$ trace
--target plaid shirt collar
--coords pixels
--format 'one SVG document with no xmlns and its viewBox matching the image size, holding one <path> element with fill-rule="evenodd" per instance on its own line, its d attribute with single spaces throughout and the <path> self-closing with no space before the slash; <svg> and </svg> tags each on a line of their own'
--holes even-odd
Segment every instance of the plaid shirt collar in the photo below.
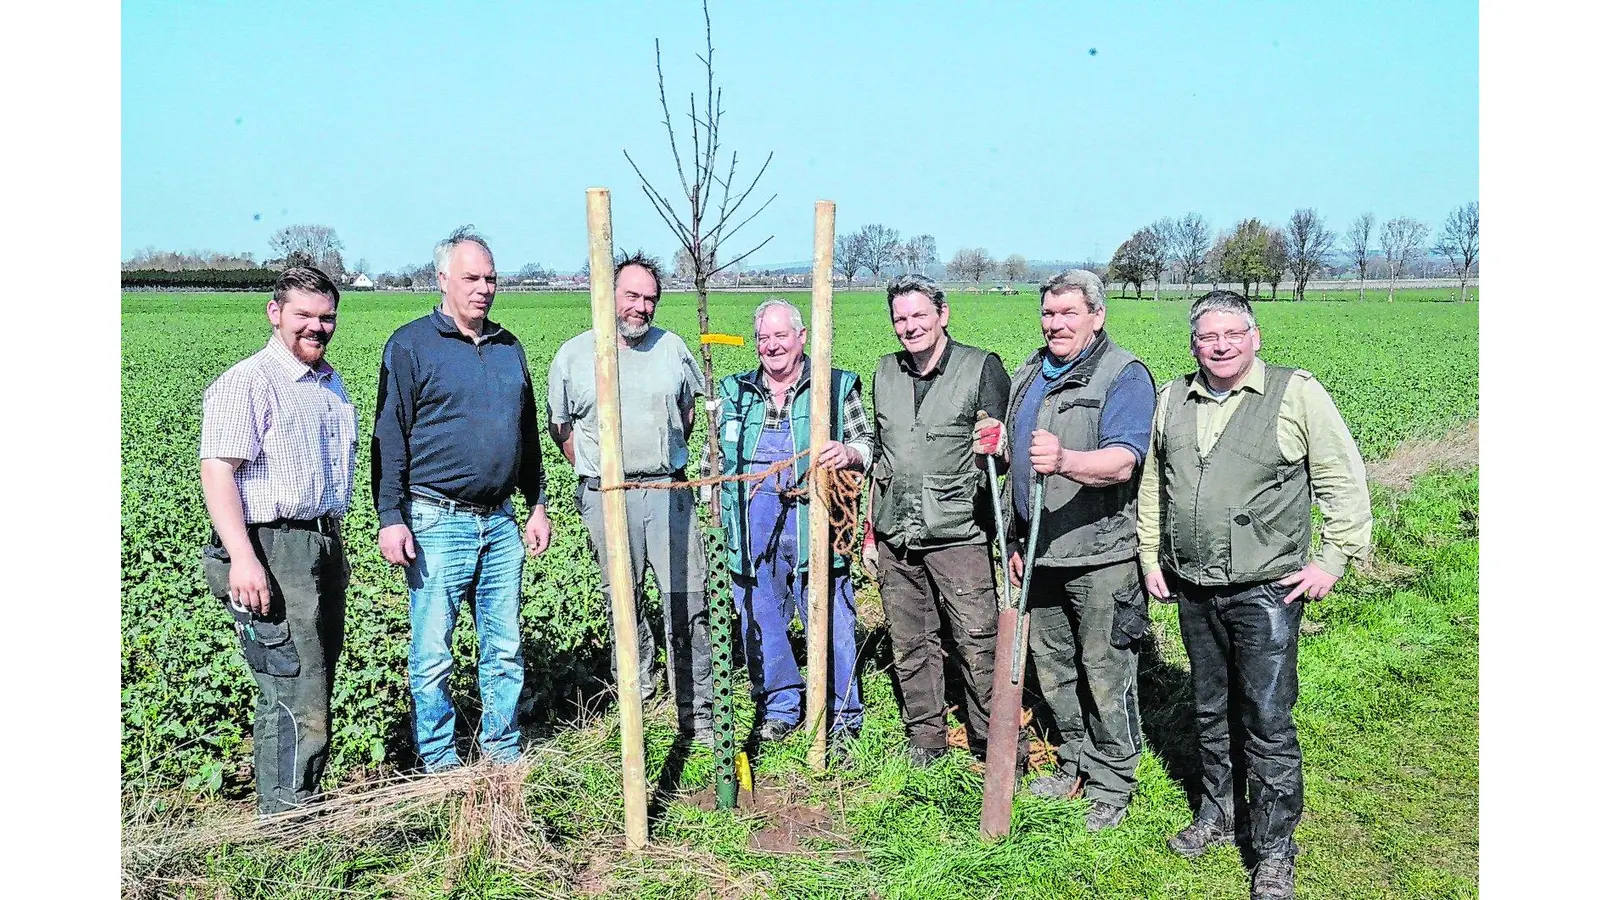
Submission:
<svg viewBox="0 0 1600 900">
<path fill-rule="evenodd" d="M 312 375 L 319 380 L 328 380 L 335 372 L 325 359 L 319 361 L 315 367 L 308 365 L 296 357 L 275 334 L 268 339 L 266 350 L 267 357 L 275 363 L 282 374 L 291 382 L 296 382 Z"/>
</svg>

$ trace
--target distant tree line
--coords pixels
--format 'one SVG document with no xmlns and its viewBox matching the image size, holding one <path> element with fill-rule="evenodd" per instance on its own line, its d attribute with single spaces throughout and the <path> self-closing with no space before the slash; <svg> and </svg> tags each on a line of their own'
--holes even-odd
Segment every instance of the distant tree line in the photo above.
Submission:
<svg viewBox="0 0 1600 900">
<path fill-rule="evenodd" d="M 1391 302 L 1398 278 L 1451 273 L 1458 281 L 1460 299 L 1467 299 L 1468 282 L 1477 274 L 1480 256 L 1478 201 L 1452 209 L 1431 246 L 1429 225 L 1409 217 L 1396 217 L 1379 225 L 1371 213 L 1362 214 L 1340 232 L 1314 208 L 1297 208 L 1281 227 L 1252 216 L 1216 232 L 1199 213 L 1191 212 L 1176 220 L 1167 216 L 1137 230 L 1118 246 L 1106 266 L 1089 260 L 1069 266 L 1089 269 L 1141 299 L 1147 282 L 1159 301 L 1162 283 L 1181 284 L 1189 297 L 1197 283 L 1238 284 L 1247 296 L 1258 297 L 1267 289 L 1274 300 L 1286 283 L 1294 300 L 1304 300 L 1307 284 L 1318 275 L 1354 276 L 1362 300 L 1370 277 L 1386 278 Z M 342 283 L 369 271 L 365 259 L 346 269 L 342 242 L 333 227 L 295 224 L 278 230 L 268 242 L 276 256 L 258 264 L 250 253 L 226 254 L 209 251 L 169 252 L 146 247 L 122 263 L 124 288 L 269 289 L 285 265 L 314 265 Z M 893 275 L 911 272 L 976 284 L 991 276 L 1013 282 L 1042 282 L 1060 269 L 1054 264 L 1031 263 L 1020 253 L 998 260 L 982 247 L 959 249 L 941 265 L 935 238 L 927 233 L 902 238 L 898 229 L 874 222 L 836 237 L 834 271 L 849 287 L 864 271 L 874 285 Z M 377 288 L 431 291 L 437 287 L 433 260 L 371 276 Z M 785 284 L 809 283 L 809 274 L 749 269 L 737 262 L 715 276 L 717 283 L 739 285 L 743 280 Z M 507 285 L 546 285 L 555 274 L 539 263 L 527 263 L 501 281 Z M 673 259 L 673 272 L 679 279 L 692 280 L 698 267 L 688 252 L 680 247 Z"/>
<path fill-rule="evenodd" d="M 1192 293 L 1195 282 L 1239 284 L 1245 295 L 1259 297 L 1267 285 L 1275 301 L 1281 285 L 1288 281 L 1294 300 L 1303 300 L 1308 281 L 1320 274 L 1355 273 L 1361 300 L 1365 298 L 1366 281 L 1380 263 L 1388 282 L 1388 298 L 1392 303 L 1395 283 L 1432 253 L 1444 260 L 1460 286 L 1459 299 L 1466 301 L 1468 281 L 1477 274 L 1480 253 L 1478 203 L 1474 201 L 1450 211 L 1436 243 L 1428 245 L 1429 225 L 1409 217 L 1395 217 L 1378 226 L 1371 212 L 1356 218 L 1341 235 L 1313 208 L 1297 208 L 1281 228 L 1252 217 L 1214 234 L 1202 216 L 1192 212 L 1177 220 L 1167 217 L 1137 230 L 1116 249 L 1105 274 L 1109 283 L 1133 288 L 1141 300 L 1144 282 L 1154 282 L 1156 300 L 1164 277 L 1185 285 L 1185 295 Z M 1338 257 L 1348 258 L 1349 267 L 1340 269 Z"/>
<path fill-rule="evenodd" d="M 121 285 L 124 290 L 160 290 L 165 289 L 255 291 L 271 291 L 282 270 L 257 267 L 248 269 L 193 269 L 177 270 L 155 269 L 124 269 L 121 274 Z"/>
</svg>

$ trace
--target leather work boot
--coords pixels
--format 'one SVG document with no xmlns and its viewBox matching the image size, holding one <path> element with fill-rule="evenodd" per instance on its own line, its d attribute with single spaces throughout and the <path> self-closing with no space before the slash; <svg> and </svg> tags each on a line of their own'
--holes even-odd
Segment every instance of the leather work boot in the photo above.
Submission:
<svg viewBox="0 0 1600 900">
<path fill-rule="evenodd" d="M 1167 841 L 1167 846 L 1175 853 L 1187 859 L 1195 859 L 1204 854 L 1209 847 L 1232 842 L 1235 838 L 1232 829 L 1225 829 L 1217 822 L 1197 820 Z"/>
<path fill-rule="evenodd" d="M 945 756 L 948 748 L 926 748 L 912 746 L 908 752 L 908 759 L 914 768 L 927 768 L 939 759 Z"/>
<path fill-rule="evenodd" d="M 758 736 L 762 742 L 772 742 L 781 741 L 792 733 L 796 726 L 788 723 L 776 720 L 765 720 L 758 730 Z"/>
<path fill-rule="evenodd" d="M 1128 809 L 1127 805 L 1116 806 L 1101 800 L 1094 800 L 1085 818 L 1085 830 L 1092 833 L 1113 828 L 1121 823 L 1126 816 Z"/>
<path fill-rule="evenodd" d="M 1082 796 L 1084 788 L 1084 780 L 1081 775 L 1071 778 L 1055 775 L 1038 777 L 1029 787 L 1030 792 L 1035 796 L 1048 799 L 1073 800 Z"/>
<path fill-rule="evenodd" d="M 1253 872 L 1251 888 L 1251 900 L 1294 900 L 1294 875 L 1295 863 L 1292 857 L 1264 859 L 1260 861 Z"/>
</svg>

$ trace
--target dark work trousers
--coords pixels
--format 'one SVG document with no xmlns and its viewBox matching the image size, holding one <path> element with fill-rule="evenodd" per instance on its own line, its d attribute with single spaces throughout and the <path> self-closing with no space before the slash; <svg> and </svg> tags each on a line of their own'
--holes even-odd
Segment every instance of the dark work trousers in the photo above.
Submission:
<svg viewBox="0 0 1600 900">
<path fill-rule="evenodd" d="M 799 558 L 799 532 L 809 525 L 796 499 L 783 497 L 783 492 L 793 487 L 794 473 L 790 468 L 752 485 L 743 514 L 753 577 L 734 576 L 734 597 L 739 613 L 750 680 L 759 717 L 796 726 L 801 723 L 803 682 L 788 634 L 788 624 L 797 612 L 809 633 L 809 577 L 797 571 L 806 561 Z M 855 675 L 856 651 L 854 596 L 847 569 L 832 573 L 830 617 L 816 625 L 828 633 L 831 691 L 829 731 L 855 735 L 861 730 L 863 710 Z M 777 427 L 764 427 L 747 467 L 755 472 L 794 456 L 794 445 L 790 419 Z"/>
<path fill-rule="evenodd" d="M 1298 851 L 1292 836 L 1303 810 L 1302 756 L 1291 711 L 1298 694 L 1297 643 L 1304 602 L 1282 603 L 1292 588 L 1269 582 L 1218 587 L 1197 586 L 1168 575 L 1179 596 L 1180 625 L 1191 667 L 1202 773 L 1198 820 L 1234 825 L 1237 806 L 1248 802 L 1249 845 L 1259 859 L 1293 857 Z M 1240 783 L 1234 772 L 1242 767 L 1247 783 Z"/>
<path fill-rule="evenodd" d="M 233 612 L 242 650 L 258 686 L 253 725 L 254 768 L 260 813 L 281 812 L 303 804 L 315 796 L 328 758 L 331 695 L 336 663 L 344 641 L 345 597 L 350 571 L 336 527 L 328 535 L 302 528 L 249 525 L 250 540 L 267 573 L 272 598 L 266 617 Z M 206 578 L 212 594 L 228 605 L 230 562 L 220 547 L 212 546 L 204 556 Z"/>
<path fill-rule="evenodd" d="M 1143 600 L 1137 561 L 1131 560 L 1094 567 L 1035 567 L 1027 608 L 1030 617 L 1029 643 L 1042 693 L 1064 738 L 1057 750 L 1063 778 L 1084 777 L 1085 795 L 1120 807 L 1127 804 L 1133 790 L 1142 743 L 1137 692 L 1137 656 L 1135 643 L 1113 646 L 1113 623 L 1118 603 Z"/>
<path fill-rule="evenodd" d="M 624 491 L 638 639 L 639 683 L 643 700 L 652 697 L 658 644 L 645 609 L 644 583 L 647 566 L 654 573 L 662 604 L 668 663 L 668 685 L 676 700 L 680 728 L 702 730 L 711 726 L 711 656 L 705 587 L 707 572 L 703 539 L 695 509 L 692 489 L 629 489 Z M 602 589 L 609 610 L 611 602 L 610 574 L 606 559 L 602 493 L 590 479 L 580 479 L 576 493 L 576 504 L 599 563 Z M 617 672 L 614 614 L 607 619 L 611 624 L 613 678 Z M 664 476 L 658 479 L 640 478 L 634 480 L 671 480 Z"/>
<path fill-rule="evenodd" d="M 988 545 L 979 543 L 926 550 L 907 549 L 879 540 L 880 588 L 904 707 L 901 714 L 910 745 L 935 750 L 946 747 L 944 652 L 940 636 L 942 618 L 956 647 L 970 729 L 969 742 L 975 756 L 986 754 L 997 626 L 997 602 L 993 562 Z M 1025 749 L 1025 732 L 1019 731 L 1016 740 Z"/>
</svg>

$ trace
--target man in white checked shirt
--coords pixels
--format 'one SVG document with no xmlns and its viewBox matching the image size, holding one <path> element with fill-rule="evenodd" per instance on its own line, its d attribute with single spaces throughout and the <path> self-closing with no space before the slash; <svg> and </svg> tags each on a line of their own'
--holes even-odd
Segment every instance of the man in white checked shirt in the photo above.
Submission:
<svg viewBox="0 0 1600 900">
<path fill-rule="evenodd" d="M 265 312 L 274 329 L 264 348 L 225 371 L 205 391 L 200 454 L 202 488 L 215 533 L 203 554 L 208 586 L 233 614 L 244 657 L 259 686 L 254 718 L 254 765 L 260 813 L 269 814 L 300 806 L 315 796 L 327 758 L 332 681 L 344 634 L 344 606 L 349 570 L 338 527 L 349 506 L 356 442 L 356 416 L 340 377 L 323 358 L 336 325 L 338 289 L 324 273 L 311 267 L 291 267 L 279 278 Z"/>
</svg>

